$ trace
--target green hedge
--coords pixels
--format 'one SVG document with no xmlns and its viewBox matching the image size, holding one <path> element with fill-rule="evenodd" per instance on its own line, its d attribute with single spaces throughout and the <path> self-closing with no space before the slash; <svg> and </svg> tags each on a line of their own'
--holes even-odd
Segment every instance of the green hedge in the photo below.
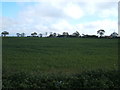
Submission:
<svg viewBox="0 0 120 90">
<path fill-rule="evenodd" d="M 71 90 L 81 88 L 120 88 L 120 77 L 119 72 L 115 70 L 111 71 L 107 71 L 100 70 L 96 71 L 87 71 L 82 73 L 70 75 L 54 74 L 37 74 L 39 75 L 31 74 L 24 73 L 22 72 L 11 75 L 5 76 L 3 74 L 3 89 L 11 88 L 16 89 L 14 88 L 19 89 L 17 88 L 21 89 L 28 88 L 34 89 L 37 88 L 37 89 L 39 88 L 41 90 L 41 89 L 48 90 L 50 89 L 55 90 L 59 90 L 66 89 Z"/>
</svg>

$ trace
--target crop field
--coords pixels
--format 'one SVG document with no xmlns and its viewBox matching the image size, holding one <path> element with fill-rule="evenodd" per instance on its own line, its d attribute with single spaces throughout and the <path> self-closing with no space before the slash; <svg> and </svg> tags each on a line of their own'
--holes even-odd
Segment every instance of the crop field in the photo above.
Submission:
<svg viewBox="0 0 120 90">
<path fill-rule="evenodd" d="M 51 74 L 58 75 L 60 74 L 69 76 L 73 74 L 79 74 L 85 71 L 90 71 L 95 70 L 93 71 L 101 70 L 99 69 L 106 71 L 113 70 L 117 70 L 118 66 L 118 39 L 114 39 L 96 38 L 48 38 L 28 37 L 20 37 L 22 38 L 16 37 L 6 37 L 2 39 L 2 55 L 3 61 L 2 59 L 3 71 L 3 78 L 6 77 L 10 76 L 8 75 L 13 75 L 17 73 L 22 72 L 29 74 L 35 75 L 44 74 Z M 6 86 L 4 87 L 10 87 L 8 86 L 10 85 Z"/>
</svg>

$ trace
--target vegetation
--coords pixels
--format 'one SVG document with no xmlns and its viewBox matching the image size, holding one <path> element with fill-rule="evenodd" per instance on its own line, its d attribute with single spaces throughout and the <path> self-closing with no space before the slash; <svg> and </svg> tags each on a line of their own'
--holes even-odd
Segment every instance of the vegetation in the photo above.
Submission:
<svg viewBox="0 0 120 90">
<path fill-rule="evenodd" d="M 33 37 L 37 35 L 37 34 L 38 33 L 35 32 L 31 33 L 31 37 L 32 35 Z"/>
<path fill-rule="evenodd" d="M 36 89 L 36 88 L 41 90 L 62 90 L 66 89 L 69 90 L 84 89 L 82 88 L 87 89 L 89 90 L 90 88 L 105 89 L 116 89 L 120 88 L 120 76 L 118 72 L 119 71 L 113 70 L 115 71 L 106 71 L 106 72 L 102 70 L 97 70 L 99 71 L 89 71 L 77 74 L 72 75 L 52 74 L 40 74 L 40 73 L 36 75 L 37 74 L 30 74 L 22 72 L 16 73 L 12 75 L 4 76 L 3 77 L 3 89 L 10 88 L 21 89 L 25 88 Z"/>
<path fill-rule="evenodd" d="M 9 34 L 9 32 L 5 31 L 4 31 L 0 34 L 5 37 L 5 36 Z"/>
<path fill-rule="evenodd" d="M 39 88 L 44 89 L 55 88 L 56 90 L 62 88 L 66 88 L 70 89 L 75 88 L 83 88 L 87 87 L 94 88 L 98 87 L 99 88 L 119 88 L 119 80 L 120 78 L 117 72 L 118 64 L 118 54 L 117 49 L 118 51 L 118 45 L 117 47 L 118 40 L 116 39 L 94 38 L 47 38 L 27 37 L 4 37 L 3 40 L 3 88 Z"/>
<path fill-rule="evenodd" d="M 20 33 L 16 33 L 17 37 L 25 37 L 25 33 L 21 33 L 20 35 Z"/>
<path fill-rule="evenodd" d="M 93 38 L 98 38 L 98 36 L 94 35 L 90 35 L 86 34 L 87 35 L 83 34 L 82 35 L 84 36 L 81 36 L 79 32 L 78 31 L 74 32 L 74 33 L 69 35 L 69 33 L 67 32 L 63 32 L 62 35 L 58 33 L 53 32 L 55 33 L 50 32 L 49 36 L 47 31 L 46 33 L 45 31 L 44 37 L 65 37 L 65 38 L 69 37 L 73 38 L 74 37 L 79 37 L 77 38 L 82 37 L 83 37 L 86 38 L 84 37 L 90 38 L 88 37 Z M 99 37 L 105 38 L 120 38 L 120 36 L 117 36 L 119 35 L 115 32 L 114 32 L 109 36 L 103 36 L 105 32 L 105 30 L 101 29 L 97 31 L 97 35 L 98 34 L 101 36 Z M 35 32 L 31 33 L 31 36 L 26 36 L 29 37 L 43 37 L 43 34 L 42 33 L 36 34 L 38 33 Z M 16 33 L 17 37 L 25 37 L 25 33 L 21 33 L 20 35 L 20 33 Z M 5 31 L 0 34 L 5 37 L 8 33 L 9 35 L 9 32 Z"/>
<path fill-rule="evenodd" d="M 105 31 L 106 30 L 101 29 L 97 31 L 97 34 L 100 34 L 100 38 L 101 37 L 104 35 Z"/>
</svg>

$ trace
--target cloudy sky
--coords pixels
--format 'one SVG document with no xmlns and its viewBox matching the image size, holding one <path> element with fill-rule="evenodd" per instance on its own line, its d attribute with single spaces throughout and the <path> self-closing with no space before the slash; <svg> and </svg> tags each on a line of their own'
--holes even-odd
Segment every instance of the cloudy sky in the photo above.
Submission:
<svg viewBox="0 0 120 90">
<path fill-rule="evenodd" d="M 62 34 L 62 32 L 67 32 L 70 34 L 71 34 L 76 31 L 80 32 L 81 36 L 83 34 L 97 35 L 97 30 L 102 29 L 106 30 L 105 35 L 109 35 L 114 31 L 118 33 L 118 0 L 72 0 L 12 0 L 8 2 L 8 0 L 4 0 L 0 2 L 0 5 L 2 5 L 2 10 L 0 10 L 0 21 L 3 21 L 1 22 L 0 23 L 0 32 L 4 31 L 8 31 L 10 34 L 11 35 L 16 35 L 16 33 L 26 33 L 26 35 L 30 35 L 33 31 L 34 32 L 45 34 L 45 32 L 48 32 L 48 35 L 50 32 L 54 32 Z"/>
</svg>

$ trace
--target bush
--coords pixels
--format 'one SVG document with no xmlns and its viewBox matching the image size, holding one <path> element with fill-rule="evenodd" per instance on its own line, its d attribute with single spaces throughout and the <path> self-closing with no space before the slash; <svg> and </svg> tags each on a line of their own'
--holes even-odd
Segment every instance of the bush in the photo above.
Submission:
<svg viewBox="0 0 120 90">
<path fill-rule="evenodd" d="M 29 74 L 21 72 L 11 75 L 7 76 L 3 76 L 3 89 L 8 88 L 22 88 L 20 89 L 29 88 L 33 88 L 31 89 L 39 88 L 40 90 L 42 89 L 47 90 L 51 89 L 56 90 L 66 89 L 66 88 L 70 90 L 81 88 L 120 88 L 120 79 L 119 72 L 115 70 L 111 71 L 107 71 L 100 70 L 96 71 L 89 71 L 77 74 L 71 75 L 67 75 L 51 74 L 41 74 L 39 75 Z"/>
</svg>

